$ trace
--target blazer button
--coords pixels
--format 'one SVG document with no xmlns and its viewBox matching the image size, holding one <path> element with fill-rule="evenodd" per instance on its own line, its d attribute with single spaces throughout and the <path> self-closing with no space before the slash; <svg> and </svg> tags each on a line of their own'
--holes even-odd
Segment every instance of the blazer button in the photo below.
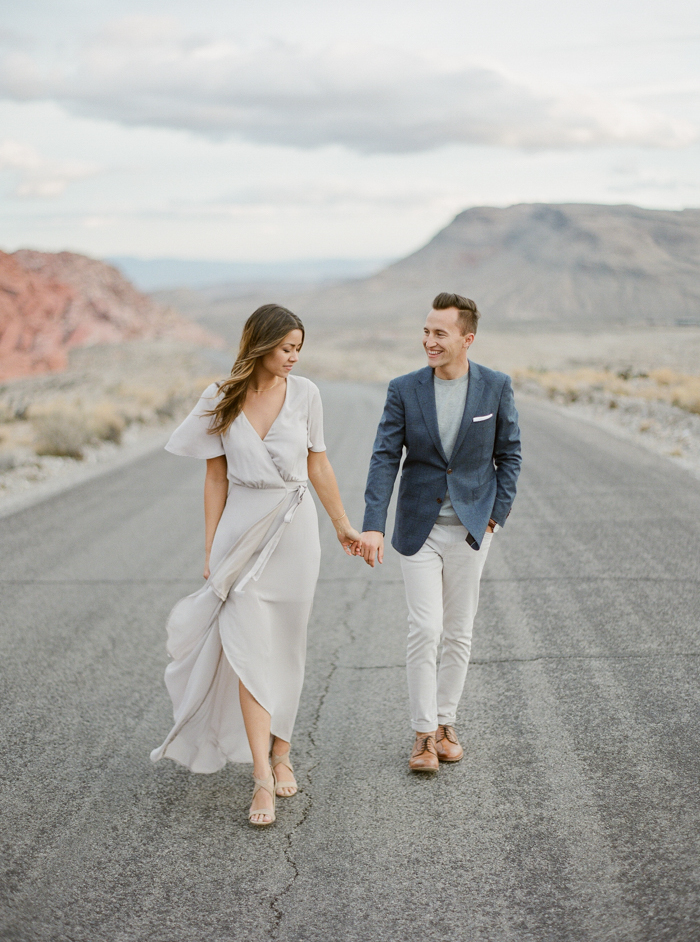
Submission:
<svg viewBox="0 0 700 942">
<path fill-rule="evenodd" d="M 437 502 L 440 504 L 442 503 L 442 499 L 441 498 L 437 498 Z"/>
<path fill-rule="evenodd" d="M 452 469 L 450 468 L 448 469 L 447 470 L 447 474 L 451 474 L 452 473 Z"/>
</svg>

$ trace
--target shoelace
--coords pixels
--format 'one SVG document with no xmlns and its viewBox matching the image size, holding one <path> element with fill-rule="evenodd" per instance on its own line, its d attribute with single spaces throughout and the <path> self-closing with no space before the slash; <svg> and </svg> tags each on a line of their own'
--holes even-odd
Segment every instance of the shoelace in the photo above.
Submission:
<svg viewBox="0 0 700 942">
<path fill-rule="evenodd" d="M 451 726 L 443 725 L 438 725 L 438 731 L 437 742 L 441 742 L 443 739 L 447 739 L 451 743 L 457 745 L 458 741 L 454 730 Z"/>
<path fill-rule="evenodd" d="M 421 747 L 418 751 L 414 753 L 416 757 L 419 756 L 426 752 L 430 752 L 432 754 L 436 754 L 434 749 L 429 749 L 428 747 L 433 737 L 428 735 L 420 740 Z"/>
</svg>

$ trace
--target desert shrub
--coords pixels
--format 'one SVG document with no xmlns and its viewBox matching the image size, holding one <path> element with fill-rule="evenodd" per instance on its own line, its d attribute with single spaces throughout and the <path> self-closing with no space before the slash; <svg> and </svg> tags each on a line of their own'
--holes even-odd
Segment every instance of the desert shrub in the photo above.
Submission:
<svg viewBox="0 0 700 942">
<path fill-rule="evenodd" d="M 214 380 L 210 376 L 194 379 L 187 377 L 174 386 L 171 379 L 168 383 L 152 384 L 120 383 L 111 390 L 120 412 L 127 422 L 149 423 L 155 420 L 169 420 L 177 418 L 191 409 L 202 390 Z"/>
<path fill-rule="evenodd" d="M 679 374 L 669 368 L 660 368 L 649 371 L 649 377 L 652 379 L 659 385 L 664 386 L 669 386 L 675 383 L 679 377 Z"/>
<path fill-rule="evenodd" d="M 105 401 L 93 406 L 85 411 L 85 423 L 90 439 L 114 442 L 119 445 L 126 424 L 124 418 L 112 403 Z"/>
<path fill-rule="evenodd" d="M 696 377 L 684 377 L 683 381 L 676 384 L 672 389 L 672 403 L 677 406 L 689 412 L 700 415 L 700 378 Z"/>
<path fill-rule="evenodd" d="M 514 374 L 515 385 L 522 388 L 529 382 L 536 383 L 549 398 L 561 402 L 591 401 L 592 393 L 605 393 L 609 395 L 608 404 L 611 409 L 619 408 L 620 399 L 631 396 L 642 398 L 652 402 L 666 402 L 686 411 L 700 415 L 700 377 L 683 374 L 668 368 L 661 368 L 645 373 L 636 373 L 626 370 L 615 373 L 610 370 L 581 369 L 568 371 L 528 370 Z"/>
<path fill-rule="evenodd" d="M 118 399 L 130 401 L 145 409 L 155 410 L 163 398 L 163 391 L 158 385 L 150 385 L 135 383 L 120 383 L 114 391 Z"/>
<path fill-rule="evenodd" d="M 86 407 L 80 403 L 57 399 L 33 408 L 31 420 L 35 433 L 34 451 L 39 455 L 51 455 L 83 459 L 85 445 L 100 441 L 110 441 L 119 444 L 126 422 L 115 406 L 107 401 L 99 402 Z"/>
<path fill-rule="evenodd" d="M 174 419 L 180 411 L 182 404 L 182 397 L 172 393 L 168 398 L 157 407 L 155 411 L 159 419 Z"/>
<path fill-rule="evenodd" d="M 32 420 L 35 430 L 36 437 L 34 449 L 37 455 L 47 455 L 73 458 L 81 461 L 84 456 L 84 448 L 90 439 L 90 435 L 85 423 L 84 418 L 77 410 L 69 411 L 65 410 L 48 413 L 38 416 Z"/>
</svg>

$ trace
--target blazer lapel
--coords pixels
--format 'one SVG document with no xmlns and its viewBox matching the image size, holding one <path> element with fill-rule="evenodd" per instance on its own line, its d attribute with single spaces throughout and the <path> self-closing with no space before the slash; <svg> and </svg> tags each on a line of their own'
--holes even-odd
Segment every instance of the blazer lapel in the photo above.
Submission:
<svg viewBox="0 0 700 942">
<path fill-rule="evenodd" d="M 477 412 L 482 397 L 484 386 L 484 381 L 478 364 L 470 362 L 468 389 L 463 416 L 455 443 L 452 456 L 456 455 L 464 440 L 472 424 L 473 419 Z"/>
<path fill-rule="evenodd" d="M 416 388 L 416 394 L 426 425 L 437 451 L 447 463 L 447 458 L 443 449 L 440 437 L 437 417 L 432 369 L 427 367 Z"/>
</svg>

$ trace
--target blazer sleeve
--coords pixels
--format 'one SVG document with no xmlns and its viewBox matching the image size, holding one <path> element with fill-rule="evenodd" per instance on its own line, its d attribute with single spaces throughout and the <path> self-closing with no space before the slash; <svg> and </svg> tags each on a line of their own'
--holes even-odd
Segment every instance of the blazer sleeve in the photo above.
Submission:
<svg viewBox="0 0 700 942">
<path fill-rule="evenodd" d="M 405 413 L 403 401 L 393 380 L 389 385 L 384 411 L 378 427 L 369 469 L 365 493 L 365 514 L 363 524 L 363 531 L 378 531 L 385 533 L 387 513 L 395 481 L 401 461 L 405 439 Z"/>
<path fill-rule="evenodd" d="M 496 496 L 491 517 L 502 527 L 510 511 L 516 495 L 516 485 L 521 466 L 521 444 L 517 410 L 515 406 L 511 380 L 507 377 L 501 392 L 496 422 L 496 434 L 493 458 L 496 467 L 497 487 Z"/>
</svg>

